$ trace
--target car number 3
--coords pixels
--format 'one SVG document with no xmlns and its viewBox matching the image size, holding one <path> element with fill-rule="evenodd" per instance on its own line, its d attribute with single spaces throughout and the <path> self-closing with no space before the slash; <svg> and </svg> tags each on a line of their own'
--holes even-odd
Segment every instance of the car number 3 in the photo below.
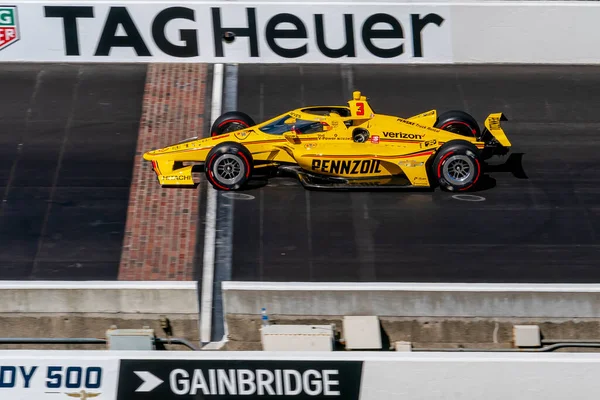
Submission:
<svg viewBox="0 0 600 400">
<path fill-rule="evenodd" d="M 364 115 L 364 103 L 360 102 L 361 103 L 356 103 L 357 107 L 357 115 L 361 116 Z"/>
</svg>

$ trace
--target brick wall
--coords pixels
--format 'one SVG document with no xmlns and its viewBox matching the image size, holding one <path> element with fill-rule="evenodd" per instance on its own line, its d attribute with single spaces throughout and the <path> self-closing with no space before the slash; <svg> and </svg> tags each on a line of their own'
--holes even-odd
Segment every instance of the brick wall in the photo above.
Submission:
<svg viewBox="0 0 600 400">
<path fill-rule="evenodd" d="M 204 125 L 208 117 L 205 113 L 207 66 L 203 64 L 149 64 L 144 96 L 142 116 L 135 159 L 122 255 L 118 280 L 192 280 L 198 218 L 200 189 L 176 188 L 161 188 L 149 163 L 142 159 L 143 153 L 152 149 L 162 147 L 192 136 L 204 136 Z"/>
</svg>

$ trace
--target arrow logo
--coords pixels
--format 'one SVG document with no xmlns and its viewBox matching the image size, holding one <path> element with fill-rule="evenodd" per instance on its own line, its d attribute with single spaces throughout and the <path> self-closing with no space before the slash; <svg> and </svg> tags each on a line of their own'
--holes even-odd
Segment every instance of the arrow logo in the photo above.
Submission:
<svg viewBox="0 0 600 400">
<path fill-rule="evenodd" d="M 157 377 L 151 373 L 146 371 L 133 371 L 143 381 L 141 385 L 136 389 L 136 392 L 149 392 L 153 390 L 165 381 Z"/>
</svg>

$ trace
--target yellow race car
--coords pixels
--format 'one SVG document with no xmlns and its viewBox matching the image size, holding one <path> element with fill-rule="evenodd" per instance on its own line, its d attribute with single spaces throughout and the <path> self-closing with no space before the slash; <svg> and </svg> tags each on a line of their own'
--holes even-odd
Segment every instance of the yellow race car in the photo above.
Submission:
<svg viewBox="0 0 600 400">
<path fill-rule="evenodd" d="M 212 125 L 210 138 L 191 138 L 170 146 L 145 153 L 143 157 L 150 162 L 161 186 L 196 186 L 192 171 L 196 163 L 202 165 L 207 179 L 214 188 L 221 190 L 241 190 L 254 174 L 263 170 L 294 174 L 307 189 L 388 188 L 431 188 L 438 186 L 447 191 L 464 191 L 474 187 L 481 177 L 483 161 L 496 154 L 506 155 L 512 145 L 499 124 L 506 119 L 502 113 L 490 114 L 485 121 L 483 131 L 472 116 L 462 111 L 449 111 L 438 116 L 437 111 L 433 110 L 407 118 L 374 113 L 365 96 L 356 90 L 347 106 L 310 106 L 294 110 L 257 124 L 247 114 L 237 111 L 224 113 Z"/>
</svg>

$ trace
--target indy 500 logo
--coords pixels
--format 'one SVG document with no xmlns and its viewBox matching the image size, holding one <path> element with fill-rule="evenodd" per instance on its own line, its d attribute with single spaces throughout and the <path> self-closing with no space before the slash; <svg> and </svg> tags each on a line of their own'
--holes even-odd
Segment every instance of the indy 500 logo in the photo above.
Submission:
<svg viewBox="0 0 600 400">
<path fill-rule="evenodd" d="M 18 41 L 19 39 L 19 34 L 17 18 L 17 6 L 0 6 L 0 50 L 1 50 Z"/>
</svg>

